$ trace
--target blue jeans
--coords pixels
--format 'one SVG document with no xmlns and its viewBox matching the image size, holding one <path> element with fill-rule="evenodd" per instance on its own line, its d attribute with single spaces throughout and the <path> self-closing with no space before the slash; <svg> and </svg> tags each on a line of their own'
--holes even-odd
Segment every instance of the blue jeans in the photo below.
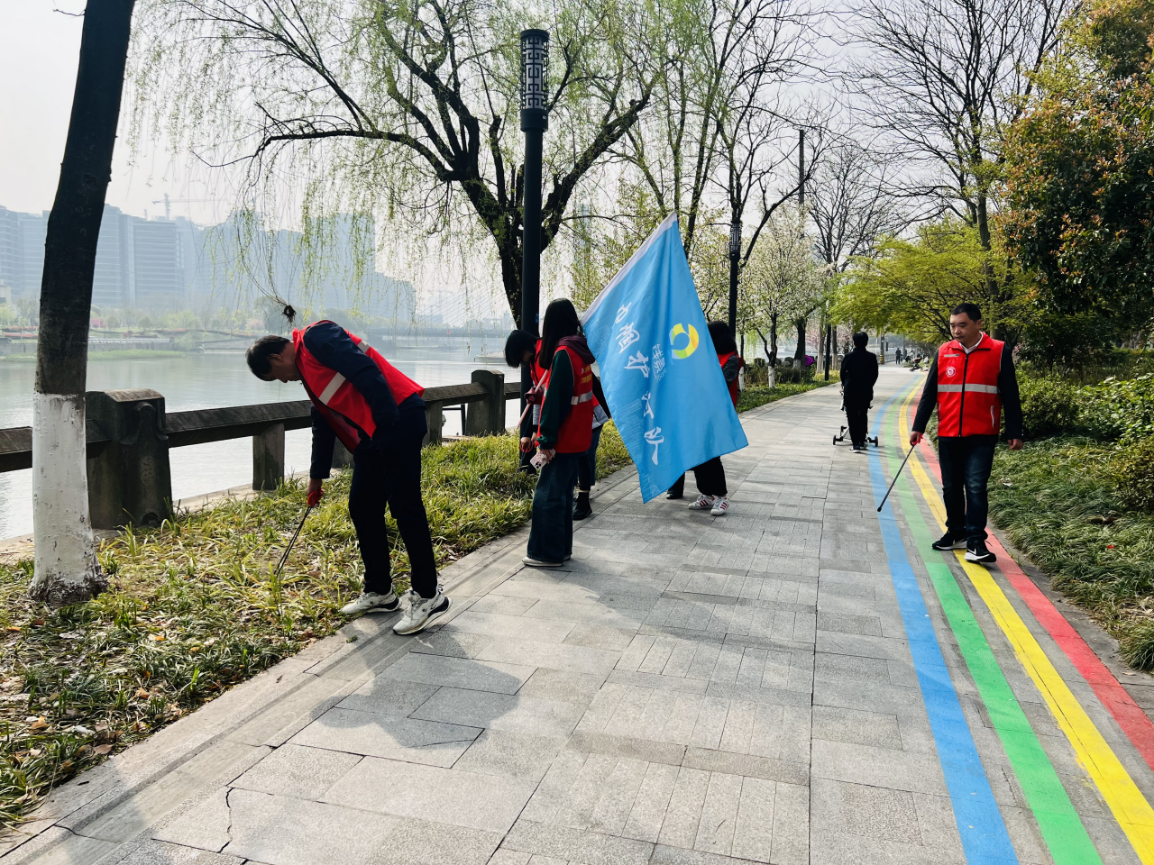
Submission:
<svg viewBox="0 0 1154 865">
<path fill-rule="evenodd" d="M 577 489 L 588 492 L 596 482 L 596 454 L 603 425 L 593 429 L 590 447 L 585 453 L 580 455 L 578 464 Z"/>
<path fill-rule="evenodd" d="M 532 506 L 532 520 L 527 551 L 529 557 L 542 561 L 560 562 L 572 553 L 573 523 L 573 492 L 578 470 L 579 461 L 584 457 L 584 453 L 558 453 L 540 470 Z"/>
<path fill-rule="evenodd" d="M 942 478 L 943 498 L 947 514 L 947 529 L 954 539 L 980 540 L 985 541 L 987 534 L 985 530 L 988 514 L 988 482 L 992 467 L 996 438 L 992 436 L 969 436 L 965 437 L 939 437 L 938 452 Z"/>
</svg>

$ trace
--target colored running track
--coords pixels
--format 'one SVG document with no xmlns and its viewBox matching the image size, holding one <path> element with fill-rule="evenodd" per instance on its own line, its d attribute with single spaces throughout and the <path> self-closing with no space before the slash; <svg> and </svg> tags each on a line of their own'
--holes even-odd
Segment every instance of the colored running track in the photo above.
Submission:
<svg viewBox="0 0 1154 865">
<path fill-rule="evenodd" d="M 1127 861 L 1154 865 L 1154 811 L 1150 804 L 1150 769 L 1154 769 L 1154 726 L 1086 643 L 990 533 L 989 545 L 999 561 L 989 568 L 965 561 L 963 551 L 937 552 L 930 545 L 945 526 L 938 461 L 931 446 L 924 440 L 877 516 L 887 561 L 967 863 L 1026 862 L 1011 842 L 1003 812 L 990 785 L 997 769 L 983 763 L 959 696 L 976 690 L 982 719 L 995 735 L 1051 860 L 1058 865 Z M 870 451 L 870 480 L 879 504 L 904 455 L 901 444 L 908 440 L 913 403 L 922 390 L 920 376 L 888 400 L 875 415 L 872 433 L 883 436 L 884 448 Z M 941 649 L 955 643 L 973 683 L 952 680 Z M 1075 803 L 1084 801 L 1089 790 L 1112 816 L 1117 828 L 1105 828 L 1100 817 Z M 936 633 L 929 607 L 939 608 L 950 633 Z M 923 566 L 929 585 L 915 576 L 915 565 Z M 1119 830 L 1130 848 L 1121 856 Z"/>
</svg>

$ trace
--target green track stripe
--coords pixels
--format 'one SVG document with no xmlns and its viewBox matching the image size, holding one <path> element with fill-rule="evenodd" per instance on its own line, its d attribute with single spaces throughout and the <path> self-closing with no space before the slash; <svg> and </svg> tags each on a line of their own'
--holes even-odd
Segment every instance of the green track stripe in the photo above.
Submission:
<svg viewBox="0 0 1154 865">
<path fill-rule="evenodd" d="M 996 731 L 1056 865 L 1090 865 L 1101 860 L 1063 786 L 1011 689 L 954 575 L 940 553 L 931 548 L 933 538 L 915 496 L 913 480 L 906 474 L 895 488 L 905 518 L 950 626 Z M 895 442 L 899 442 L 900 401 L 896 401 L 892 429 Z M 891 474 L 901 464 L 888 448 Z"/>
</svg>

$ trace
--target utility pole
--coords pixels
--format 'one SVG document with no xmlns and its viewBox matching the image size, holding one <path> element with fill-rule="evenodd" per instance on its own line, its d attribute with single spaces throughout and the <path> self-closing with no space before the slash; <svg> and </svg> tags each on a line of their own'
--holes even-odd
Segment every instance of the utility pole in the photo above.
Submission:
<svg viewBox="0 0 1154 865">
<path fill-rule="evenodd" d="M 543 136 L 548 127 L 548 114 L 546 106 L 549 36 L 547 30 L 527 29 L 521 32 L 520 121 L 525 140 L 523 231 L 523 258 L 521 295 L 521 328 L 536 336 L 540 336 L 539 317 L 541 230 L 541 201 L 543 146 Z M 521 366 L 521 403 L 523 411 L 526 405 L 526 395 L 533 386 L 530 362 Z M 522 470 L 528 470 L 527 459 L 521 461 Z"/>
<path fill-rule="evenodd" d="M 741 249 L 741 233 L 742 227 L 740 218 L 735 216 L 732 221 L 729 248 L 730 274 L 729 299 L 728 315 L 731 333 L 736 341 L 737 338 L 737 329 L 738 272 Z"/>
</svg>

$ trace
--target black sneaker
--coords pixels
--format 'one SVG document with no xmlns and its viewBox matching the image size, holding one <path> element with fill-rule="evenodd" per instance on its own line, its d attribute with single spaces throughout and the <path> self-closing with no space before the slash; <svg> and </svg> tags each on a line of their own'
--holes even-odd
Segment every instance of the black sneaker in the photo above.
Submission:
<svg viewBox="0 0 1154 865">
<path fill-rule="evenodd" d="M 583 520 L 592 515 L 592 511 L 589 492 L 580 492 L 577 496 L 574 509 L 573 519 L 577 521 Z"/>
<path fill-rule="evenodd" d="M 950 532 L 946 532 L 939 540 L 933 542 L 931 545 L 934 550 L 945 551 L 966 548 L 966 541 L 962 539 L 954 539 Z"/>
<path fill-rule="evenodd" d="M 965 556 L 966 561 L 974 563 L 992 563 L 996 561 L 996 556 L 988 550 L 984 540 L 971 540 L 968 544 Z"/>
</svg>

